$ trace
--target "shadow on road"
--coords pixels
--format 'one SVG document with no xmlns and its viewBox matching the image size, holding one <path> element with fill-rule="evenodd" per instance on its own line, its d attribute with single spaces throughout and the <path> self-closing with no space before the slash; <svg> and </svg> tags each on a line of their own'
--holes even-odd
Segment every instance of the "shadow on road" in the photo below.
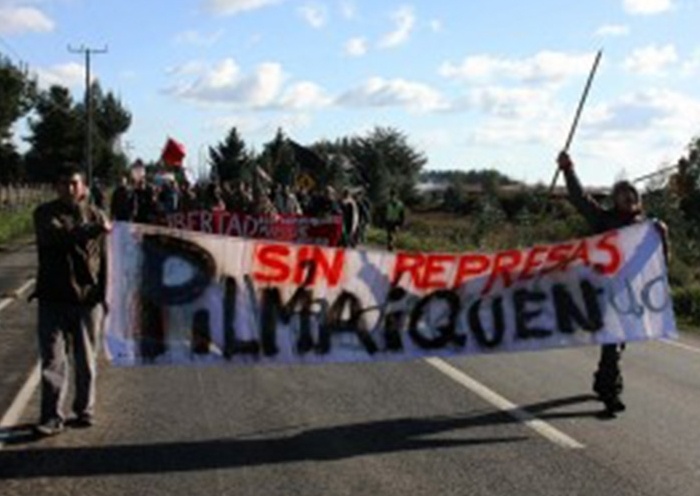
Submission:
<svg viewBox="0 0 700 496">
<path fill-rule="evenodd" d="M 594 418 L 598 418 L 602 408 L 575 411 L 553 412 L 548 411 L 559 408 L 579 404 L 598 401 L 596 396 L 590 394 L 586 394 L 556 399 L 533 404 L 523 407 L 523 409 L 543 420 L 589 417 Z"/>
<path fill-rule="evenodd" d="M 457 431 L 470 428 L 491 426 L 516 422 L 509 414 L 501 412 L 491 412 L 482 415 L 397 419 L 311 429 L 287 436 L 261 437 L 262 433 L 249 434 L 242 438 L 149 444 L 84 447 L 40 447 L 33 449 L 0 451 L 0 479 L 23 479 L 41 477 L 75 477 L 107 475 L 178 472 L 244 467 L 305 461 L 331 461 L 367 455 L 407 451 L 474 446 L 525 441 L 528 436 L 476 437 L 457 437 Z M 592 401 L 591 395 L 564 398 L 523 407 L 541 418 L 560 416 L 595 416 L 596 412 L 581 412 L 543 413 L 547 410 Z M 27 443 L 31 438 L 6 439 L 6 444 Z M 448 432 L 451 437 L 438 439 L 430 436 Z"/>
<path fill-rule="evenodd" d="M 510 421 L 503 413 L 472 418 L 448 417 L 421 419 L 401 419 L 313 429 L 285 437 L 270 437 L 250 439 L 230 439 L 97 447 L 66 447 L 0 451 L 0 479 L 17 479 L 43 477 L 75 477 L 103 475 L 174 472 L 192 471 L 255 466 L 314 460 L 329 461 L 374 454 L 525 441 L 527 436 L 456 438 L 453 431 L 448 439 L 420 438 L 422 437 L 475 426 Z"/>
</svg>

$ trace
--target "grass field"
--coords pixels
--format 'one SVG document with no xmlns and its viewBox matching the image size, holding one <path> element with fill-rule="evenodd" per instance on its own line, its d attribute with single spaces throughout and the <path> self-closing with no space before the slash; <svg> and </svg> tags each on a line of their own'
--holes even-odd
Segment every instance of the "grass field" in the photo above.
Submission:
<svg viewBox="0 0 700 496">
<path fill-rule="evenodd" d="M 22 209 L 14 210 L 0 210 L 0 245 L 3 245 L 18 238 L 22 237 L 31 233 L 33 228 L 32 217 L 32 207 L 23 207 Z"/>
</svg>

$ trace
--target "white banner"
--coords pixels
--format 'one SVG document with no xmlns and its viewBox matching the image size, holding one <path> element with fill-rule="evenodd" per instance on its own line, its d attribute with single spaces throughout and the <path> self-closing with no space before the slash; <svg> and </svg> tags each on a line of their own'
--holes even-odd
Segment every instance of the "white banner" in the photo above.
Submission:
<svg viewBox="0 0 700 496">
<path fill-rule="evenodd" d="M 424 356 L 448 356 L 521 351 L 675 337 L 676 330 L 660 236 L 651 222 L 579 240 L 494 253 L 464 253 L 458 254 L 354 250 L 290 244 L 264 240 L 249 240 L 117 222 L 111 237 L 109 312 L 106 340 L 108 353 L 115 364 L 231 363 L 236 364 L 311 363 L 406 359 Z"/>
</svg>

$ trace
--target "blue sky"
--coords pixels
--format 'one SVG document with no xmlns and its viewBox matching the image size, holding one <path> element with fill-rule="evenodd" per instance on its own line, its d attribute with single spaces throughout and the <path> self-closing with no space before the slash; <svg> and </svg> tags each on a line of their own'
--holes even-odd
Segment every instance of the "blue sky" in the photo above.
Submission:
<svg viewBox="0 0 700 496">
<path fill-rule="evenodd" d="M 676 160 L 693 137 L 700 134 L 700 0 L 588 0 L 582 3 L 548 0 L 381 1 L 357 0 L 156 0 L 136 2 L 123 0 L 0 0 L 0 51 L 16 61 L 26 62 L 44 86 L 57 82 L 70 87 L 76 98 L 83 98 L 83 58 L 68 51 L 67 46 L 108 47 L 109 53 L 93 57 L 92 69 L 104 88 L 117 93 L 133 114 L 133 125 L 122 140 L 131 158 L 156 159 L 167 136 L 173 136 L 187 145 L 189 167 L 200 167 L 207 145 L 216 144 L 235 125 L 249 146 L 259 148 L 281 126 L 289 136 L 302 143 L 364 133 L 378 125 L 399 128 L 428 158 L 428 169 L 495 168 L 519 180 L 550 182 L 555 158 L 565 139 L 597 49 L 605 50 L 571 151 L 584 182 L 602 186 L 620 177 L 633 178 Z"/>
</svg>

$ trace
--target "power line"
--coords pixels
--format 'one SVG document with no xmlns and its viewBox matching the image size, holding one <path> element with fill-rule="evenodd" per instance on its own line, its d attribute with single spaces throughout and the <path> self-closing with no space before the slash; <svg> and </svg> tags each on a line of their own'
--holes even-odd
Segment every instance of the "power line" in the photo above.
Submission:
<svg viewBox="0 0 700 496">
<path fill-rule="evenodd" d="M 92 136 L 93 132 L 92 101 L 91 94 L 90 67 L 91 55 L 96 54 L 104 54 L 108 52 L 108 46 L 99 49 L 87 47 L 82 45 L 78 48 L 74 48 L 69 45 L 67 51 L 77 54 L 83 54 L 85 57 L 85 101 L 86 123 L 86 133 L 85 154 L 87 174 L 87 182 L 90 187 L 92 186 L 92 174 L 93 170 L 92 161 Z"/>
<path fill-rule="evenodd" d="M 16 57 L 19 65 L 21 66 L 26 63 L 23 62 L 23 58 L 15 48 L 5 39 L 1 36 L 0 37 L 0 44 L 1 44 L 10 52 Z"/>
</svg>

